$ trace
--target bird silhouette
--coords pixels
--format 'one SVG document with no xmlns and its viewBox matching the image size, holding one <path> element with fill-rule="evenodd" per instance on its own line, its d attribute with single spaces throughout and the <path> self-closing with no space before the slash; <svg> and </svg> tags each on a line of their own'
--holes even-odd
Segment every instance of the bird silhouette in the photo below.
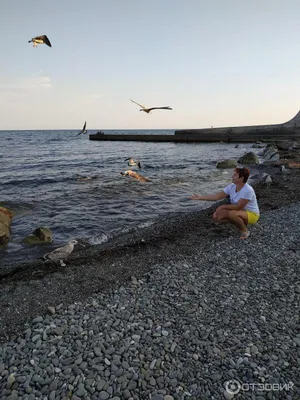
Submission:
<svg viewBox="0 0 300 400">
<path fill-rule="evenodd" d="M 130 99 L 132 102 L 140 106 L 141 107 L 143 107 L 139 110 L 142 111 L 143 111 L 149 114 L 152 110 L 159 109 L 167 110 L 171 110 L 173 109 L 169 106 L 158 107 L 154 107 L 148 108 L 136 102 L 131 99 Z"/>
<path fill-rule="evenodd" d="M 45 260 L 49 260 L 55 262 L 60 262 L 61 267 L 67 265 L 62 261 L 67 258 L 72 252 L 74 248 L 74 245 L 79 243 L 75 240 L 70 240 L 66 245 L 56 249 L 51 252 L 44 255 L 43 258 Z"/>
<path fill-rule="evenodd" d="M 50 41 L 46 35 L 40 35 L 42 36 L 38 36 L 31 39 L 28 43 L 33 42 L 33 47 L 37 47 L 40 44 L 45 44 L 50 47 L 52 47 Z"/>
<path fill-rule="evenodd" d="M 81 135 L 79 134 L 85 133 L 83 134 L 87 133 L 86 126 L 86 122 L 85 122 L 82 129 L 76 136 Z"/>
</svg>

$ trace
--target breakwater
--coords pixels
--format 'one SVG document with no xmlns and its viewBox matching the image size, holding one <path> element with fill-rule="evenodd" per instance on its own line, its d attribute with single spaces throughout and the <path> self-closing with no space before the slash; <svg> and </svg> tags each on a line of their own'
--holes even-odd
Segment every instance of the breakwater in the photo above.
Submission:
<svg viewBox="0 0 300 400">
<path fill-rule="evenodd" d="M 159 134 L 155 135 L 125 134 L 108 134 L 104 133 L 98 134 L 93 134 L 89 135 L 89 140 L 112 141 L 135 141 L 158 142 L 217 142 L 221 141 L 226 142 L 255 142 L 259 140 L 265 142 L 288 140 L 300 140 L 300 110 L 292 119 L 284 123 L 278 124 L 229 127 L 195 129 L 175 130 L 174 134 L 166 135 Z"/>
</svg>

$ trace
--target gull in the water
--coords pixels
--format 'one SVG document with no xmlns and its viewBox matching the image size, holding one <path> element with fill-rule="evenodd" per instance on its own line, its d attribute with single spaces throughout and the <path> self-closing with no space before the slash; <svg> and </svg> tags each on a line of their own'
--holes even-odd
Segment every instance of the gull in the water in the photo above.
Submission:
<svg viewBox="0 0 300 400">
<path fill-rule="evenodd" d="M 143 107 L 139 110 L 142 111 L 143 111 L 149 114 L 151 111 L 157 109 L 171 110 L 173 109 L 169 106 L 158 107 L 154 107 L 148 108 L 136 102 L 131 99 L 130 99 L 132 102 L 140 106 L 141 107 Z"/>
<path fill-rule="evenodd" d="M 140 161 L 137 160 L 136 162 L 132 157 L 125 159 L 125 161 L 128 161 L 128 166 L 138 166 L 138 168 L 142 168 L 141 167 Z"/>
<path fill-rule="evenodd" d="M 128 170 L 124 172 L 121 172 L 121 175 L 124 176 L 130 176 L 137 179 L 138 180 L 144 182 L 150 182 L 150 180 L 139 174 L 134 171 L 130 170 Z"/>
<path fill-rule="evenodd" d="M 82 129 L 76 136 L 81 135 L 79 134 L 85 133 L 83 134 L 87 133 L 86 126 L 86 120 L 85 122 Z"/>
<path fill-rule="evenodd" d="M 76 177 L 77 181 L 86 181 L 90 180 L 95 179 L 95 177 L 89 176 L 83 176 L 79 174 L 76 174 L 77 178 Z"/>
<path fill-rule="evenodd" d="M 74 245 L 79 243 L 75 240 L 70 240 L 67 245 L 64 246 L 56 249 L 51 252 L 44 255 L 43 258 L 45 260 L 49 260 L 55 262 L 60 262 L 61 267 L 67 265 L 62 261 L 65 259 L 71 254 L 74 248 Z"/>
<path fill-rule="evenodd" d="M 29 42 L 29 43 L 31 42 L 33 43 L 33 47 L 37 47 L 40 44 L 45 44 L 50 47 L 52 47 L 50 41 L 46 35 L 42 35 L 32 38 Z"/>
</svg>

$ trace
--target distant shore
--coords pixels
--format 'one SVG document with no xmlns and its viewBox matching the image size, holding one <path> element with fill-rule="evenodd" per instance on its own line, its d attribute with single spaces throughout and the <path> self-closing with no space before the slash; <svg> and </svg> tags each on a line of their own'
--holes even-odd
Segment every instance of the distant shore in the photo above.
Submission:
<svg viewBox="0 0 300 400">
<path fill-rule="evenodd" d="M 49 306 L 56 307 L 61 304 L 66 305 L 76 301 L 81 301 L 96 292 L 104 292 L 120 285 L 127 281 L 131 276 L 140 277 L 155 268 L 156 264 L 165 264 L 179 257 L 190 257 L 199 246 L 203 250 L 210 248 L 210 244 L 230 235 L 233 240 L 238 240 L 238 235 L 234 228 L 228 225 L 220 225 L 213 222 L 211 216 L 217 204 L 211 207 L 197 212 L 171 214 L 153 225 L 138 233 L 124 235 L 111 242 L 104 243 L 96 246 L 87 246 L 83 249 L 78 246 L 64 268 L 43 263 L 39 260 L 0 269 L 0 283 L 1 287 L 0 304 L 2 311 L 0 318 L 0 341 L 8 340 L 9 336 L 22 330 L 26 322 L 36 315 L 46 313 Z M 299 169 L 295 168 L 282 172 L 278 162 L 271 165 L 263 165 L 255 166 L 255 170 L 265 171 L 272 176 L 273 182 L 270 186 L 258 182 L 254 185 L 262 215 L 270 210 L 278 208 L 299 201 L 300 186 Z M 299 162 L 299 151 L 289 152 L 281 152 L 282 160 L 286 157 L 287 162 Z"/>
</svg>

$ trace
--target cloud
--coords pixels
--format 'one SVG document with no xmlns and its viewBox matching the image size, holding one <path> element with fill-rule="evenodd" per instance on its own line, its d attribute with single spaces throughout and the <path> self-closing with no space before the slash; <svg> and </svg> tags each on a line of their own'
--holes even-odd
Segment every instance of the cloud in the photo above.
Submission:
<svg viewBox="0 0 300 400">
<path fill-rule="evenodd" d="M 17 98 L 26 96 L 26 93 L 10 91 L 2 91 L 1 89 L 1 95 L 5 96 L 9 96 L 13 98 Z"/>
<path fill-rule="evenodd" d="M 29 108 L 38 107 L 41 99 L 45 100 L 51 92 L 52 85 L 50 77 L 38 74 L 40 75 L 32 75 L 13 81 L 12 79 L 11 81 L 0 79 L 0 105 L 4 115 L 6 106 L 9 114 L 12 107 L 20 113 L 21 109 L 25 111 Z"/>
<path fill-rule="evenodd" d="M 36 76 L 28 78 L 23 82 L 23 85 L 27 88 L 31 89 L 34 88 L 51 88 L 52 86 L 52 84 L 50 78 L 46 76 Z"/>
<path fill-rule="evenodd" d="M 14 93 L 28 91 L 32 91 L 40 89 L 49 89 L 53 86 L 51 82 L 50 77 L 42 75 L 31 75 L 31 76 L 23 78 L 17 81 L 18 82 L 4 83 L 0 82 L 0 90 L 2 93 L 5 92 Z"/>
</svg>

